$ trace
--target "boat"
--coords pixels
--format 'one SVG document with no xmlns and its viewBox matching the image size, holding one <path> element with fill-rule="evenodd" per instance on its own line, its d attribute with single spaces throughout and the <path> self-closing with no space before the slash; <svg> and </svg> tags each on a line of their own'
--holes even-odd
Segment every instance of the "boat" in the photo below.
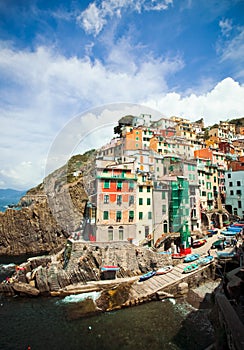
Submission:
<svg viewBox="0 0 244 350">
<path fill-rule="evenodd" d="M 225 230 L 221 231 L 222 235 L 224 235 L 226 237 L 235 237 L 238 232 L 232 231 Z"/>
<path fill-rule="evenodd" d="M 105 265 L 101 267 L 101 271 L 103 272 L 108 271 L 119 271 L 120 268 L 116 265 Z"/>
<path fill-rule="evenodd" d="M 189 265 L 188 265 L 184 268 L 182 273 L 186 273 L 184 274 L 192 272 L 198 269 L 199 268 L 199 264 L 195 262 L 196 263 L 193 263 Z"/>
<path fill-rule="evenodd" d="M 184 259 L 184 262 L 187 263 L 192 262 L 198 259 L 200 256 L 199 254 L 191 254 L 187 255 Z"/>
<path fill-rule="evenodd" d="M 198 264 L 201 266 L 204 266 L 209 264 L 214 261 L 214 257 L 210 255 L 208 256 L 203 257 L 198 260 Z"/>
<path fill-rule="evenodd" d="M 235 252 L 217 252 L 217 258 L 221 260 L 222 258 L 222 260 L 235 258 L 237 255 L 237 253 Z"/>
<path fill-rule="evenodd" d="M 218 233 L 218 229 L 208 229 L 208 232 L 211 234 L 217 234 Z"/>
<path fill-rule="evenodd" d="M 156 274 L 156 271 L 152 271 L 154 270 L 150 271 L 149 272 L 144 274 L 141 276 L 140 275 L 139 282 L 140 282 L 144 281 L 152 277 Z"/>
<path fill-rule="evenodd" d="M 202 246 L 208 241 L 205 239 L 200 239 L 193 241 L 192 246 L 193 248 L 197 248 Z"/>
<path fill-rule="evenodd" d="M 173 255 L 172 253 L 172 258 L 175 259 L 181 259 L 186 257 L 186 255 L 184 254 L 178 253 L 174 253 Z"/>
<path fill-rule="evenodd" d="M 170 265 L 160 268 L 156 271 L 156 275 L 162 275 L 167 273 L 171 271 L 172 271 L 173 267 L 172 265 Z"/>
</svg>

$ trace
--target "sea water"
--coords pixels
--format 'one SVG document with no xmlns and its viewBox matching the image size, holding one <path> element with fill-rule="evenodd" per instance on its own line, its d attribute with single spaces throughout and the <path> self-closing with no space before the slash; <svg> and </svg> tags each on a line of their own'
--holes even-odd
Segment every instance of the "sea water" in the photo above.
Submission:
<svg viewBox="0 0 244 350">
<path fill-rule="evenodd" d="M 184 325 L 190 314 L 198 312 L 188 304 L 171 299 L 146 303 L 141 305 L 110 312 L 102 313 L 86 317 L 79 311 L 85 298 L 96 299 L 100 294 L 95 292 L 86 294 L 73 295 L 62 298 L 52 297 L 8 297 L 0 296 L 0 350 L 25 350 L 30 346 L 32 350 L 118 350 L 137 350 L 156 350 L 203 349 L 194 335 L 194 325 L 190 329 Z M 1 270 L 12 269 L 14 265 L 1 265 Z M 196 331 L 199 326 L 195 325 Z"/>
</svg>

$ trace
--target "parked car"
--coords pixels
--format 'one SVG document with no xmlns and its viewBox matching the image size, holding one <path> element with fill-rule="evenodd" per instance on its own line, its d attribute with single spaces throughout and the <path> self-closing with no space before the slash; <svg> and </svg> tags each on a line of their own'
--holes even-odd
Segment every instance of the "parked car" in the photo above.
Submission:
<svg viewBox="0 0 244 350">
<path fill-rule="evenodd" d="M 213 249 L 218 249 L 222 250 L 225 249 L 226 246 L 228 246 L 228 242 L 224 241 L 226 240 L 220 239 L 214 242 L 213 243 L 211 247 Z"/>
<path fill-rule="evenodd" d="M 206 243 L 206 239 L 200 239 L 193 241 L 192 246 L 193 248 L 197 248 L 202 246 Z"/>
</svg>

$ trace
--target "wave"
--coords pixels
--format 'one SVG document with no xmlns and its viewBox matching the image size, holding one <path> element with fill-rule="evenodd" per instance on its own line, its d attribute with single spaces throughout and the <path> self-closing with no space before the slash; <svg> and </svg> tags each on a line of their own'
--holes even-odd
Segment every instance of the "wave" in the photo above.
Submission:
<svg viewBox="0 0 244 350">
<path fill-rule="evenodd" d="M 92 299 L 94 302 L 101 294 L 101 292 L 87 292 L 89 293 L 84 293 L 73 295 L 66 296 L 64 299 L 57 301 L 57 304 L 64 303 L 66 304 L 71 303 L 76 303 L 81 302 L 87 299 Z"/>
</svg>

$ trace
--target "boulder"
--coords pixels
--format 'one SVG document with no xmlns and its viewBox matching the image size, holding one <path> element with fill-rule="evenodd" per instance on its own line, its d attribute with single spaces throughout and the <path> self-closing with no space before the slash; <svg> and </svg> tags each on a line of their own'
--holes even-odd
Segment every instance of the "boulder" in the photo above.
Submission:
<svg viewBox="0 0 244 350">
<path fill-rule="evenodd" d="M 18 293 L 30 296 L 38 296 L 40 292 L 39 291 L 38 289 L 34 287 L 29 284 L 20 282 L 16 283 L 13 283 L 12 285 L 12 289 L 13 287 L 14 291 L 18 292 Z"/>
<path fill-rule="evenodd" d="M 35 278 L 36 280 L 36 285 L 40 293 L 44 294 L 48 292 L 49 292 L 49 287 L 48 283 L 47 272 L 46 268 L 41 267 L 36 270 Z"/>
</svg>

